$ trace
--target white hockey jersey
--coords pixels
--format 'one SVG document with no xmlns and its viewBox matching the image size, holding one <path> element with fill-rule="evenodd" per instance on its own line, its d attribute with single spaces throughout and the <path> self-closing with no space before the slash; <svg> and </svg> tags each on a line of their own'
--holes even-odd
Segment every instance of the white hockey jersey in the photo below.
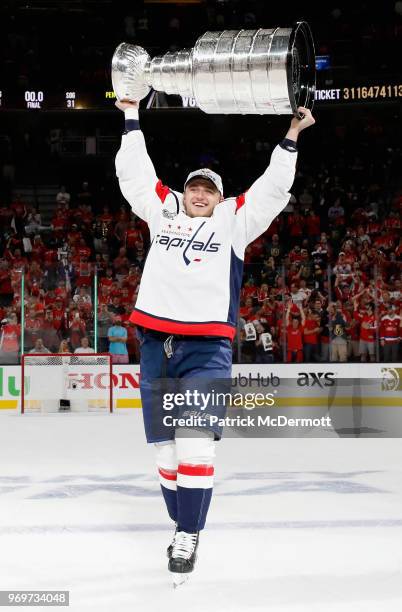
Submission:
<svg viewBox="0 0 402 612">
<path fill-rule="evenodd" d="M 270 164 L 262 176 L 257 179 L 245 194 L 227 199 L 216 205 L 211 217 L 190 217 L 186 215 L 182 194 L 164 186 L 158 178 L 147 151 L 142 131 L 136 129 L 122 136 L 121 147 L 116 157 L 116 170 L 121 190 L 135 214 L 147 222 L 150 230 L 151 244 L 144 267 L 137 301 L 130 320 L 140 326 L 171 334 L 219 336 L 234 339 L 236 330 L 245 248 L 268 228 L 273 219 L 283 210 L 290 198 L 289 190 L 294 180 L 297 153 L 278 146 L 273 151 Z"/>
</svg>

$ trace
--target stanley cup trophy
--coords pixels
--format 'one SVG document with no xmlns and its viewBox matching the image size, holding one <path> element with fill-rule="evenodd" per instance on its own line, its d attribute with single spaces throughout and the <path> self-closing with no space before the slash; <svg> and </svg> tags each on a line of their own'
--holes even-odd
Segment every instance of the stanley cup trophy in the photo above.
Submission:
<svg viewBox="0 0 402 612">
<path fill-rule="evenodd" d="M 314 46 L 311 31 L 306 22 L 299 22 L 292 28 L 283 28 L 214 32 L 207 32 L 197 40 L 193 49 L 186 49 L 151 58 L 142 47 L 124 43 L 117 47 L 112 60 L 112 82 L 116 97 L 120 100 L 138 101 L 146 97 L 152 87 L 156 91 L 194 98 L 200 109 L 207 113 L 222 114 L 297 114 L 297 107 L 302 106 L 311 109 L 314 102 L 315 80 L 315 63 Z"/>
</svg>

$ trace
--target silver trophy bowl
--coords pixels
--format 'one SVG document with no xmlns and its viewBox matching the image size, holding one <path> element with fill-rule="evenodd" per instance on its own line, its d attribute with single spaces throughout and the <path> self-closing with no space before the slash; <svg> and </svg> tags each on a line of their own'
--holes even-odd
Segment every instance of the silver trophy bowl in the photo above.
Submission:
<svg viewBox="0 0 402 612">
<path fill-rule="evenodd" d="M 151 89 L 181 96 L 193 97 L 200 109 L 207 113 L 216 114 L 297 114 L 297 108 L 301 106 L 311 109 L 314 102 L 315 80 L 315 63 L 314 44 L 310 28 L 306 22 L 299 22 L 292 28 L 283 28 L 214 32 L 207 32 L 197 40 L 193 49 L 185 49 L 151 59 L 143 47 L 122 43 L 117 47 L 112 60 L 112 83 L 117 98 L 138 101 L 146 96 Z"/>
</svg>

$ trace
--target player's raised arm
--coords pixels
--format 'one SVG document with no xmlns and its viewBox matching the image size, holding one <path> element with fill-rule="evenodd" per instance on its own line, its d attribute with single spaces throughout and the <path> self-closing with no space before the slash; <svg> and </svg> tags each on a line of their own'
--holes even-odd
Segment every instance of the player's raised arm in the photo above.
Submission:
<svg viewBox="0 0 402 612">
<path fill-rule="evenodd" d="M 310 110 L 300 106 L 298 110 L 303 114 L 302 120 L 294 117 L 283 141 L 273 151 L 270 163 L 263 175 L 259 177 L 245 194 L 243 205 L 238 207 L 237 216 L 243 230 L 244 246 L 250 243 L 265 231 L 271 223 L 286 206 L 290 197 L 289 191 L 294 181 L 297 152 L 297 142 L 300 131 L 316 123 Z"/>
<path fill-rule="evenodd" d="M 156 188 L 158 181 L 154 167 L 146 148 L 144 137 L 139 125 L 138 102 L 116 101 L 116 107 L 125 112 L 125 124 L 126 130 L 122 137 L 122 143 L 116 157 L 116 172 L 122 193 L 130 205 L 134 213 L 144 220 L 148 222 L 151 208 L 161 204 L 156 192 Z"/>
</svg>

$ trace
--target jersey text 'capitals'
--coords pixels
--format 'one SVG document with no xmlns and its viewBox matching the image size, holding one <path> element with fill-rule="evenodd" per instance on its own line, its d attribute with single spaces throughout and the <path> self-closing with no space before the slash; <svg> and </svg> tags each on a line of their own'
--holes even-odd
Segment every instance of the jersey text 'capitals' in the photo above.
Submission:
<svg viewBox="0 0 402 612">
<path fill-rule="evenodd" d="M 207 252 L 218 252 L 221 245 L 221 243 L 213 242 L 213 238 L 216 232 L 212 232 L 206 241 L 195 240 L 196 235 L 198 234 L 203 224 L 202 224 L 194 234 L 190 238 L 174 237 L 157 234 L 155 238 L 155 243 L 166 248 L 166 252 L 173 248 L 174 249 L 183 249 L 183 258 L 187 266 L 192 261 L 189 259 L 190 251 Z M 200 256 L 192 260 L 196 262 L 201 260 Z"/>
</svg>

